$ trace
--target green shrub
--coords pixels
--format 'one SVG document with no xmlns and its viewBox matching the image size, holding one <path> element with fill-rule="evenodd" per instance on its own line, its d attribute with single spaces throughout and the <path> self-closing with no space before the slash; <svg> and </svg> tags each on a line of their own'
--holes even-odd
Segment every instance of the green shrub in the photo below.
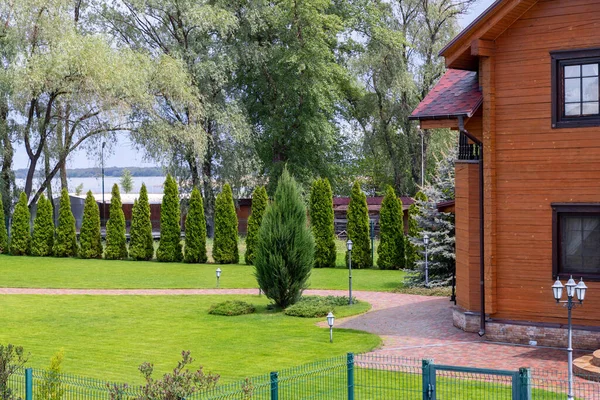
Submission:
<svg viewBox="0 0 600 400">
<path fill-rule="evenodd" d="M 331 187 L 327 179 L 320 179 L 313 182 L 310 198 L 310 221 L 313 234 L 315 238 L 315 268 L 335 268 L 336 254 L 334 226 L 333 197 Z"/>
<path fill-rule="evenodd" d="M 402 201 L 398 199 L 394 190 L 391 186 L 387 186 L 380 213 L 380 243 L 378 249 L 378 267 L 381 269 L 400 269 L 404 268 L 406 263 L 405 256 L 405 243 L 403 221 Z"/>
<path fill-rule="evenodd" d="M 75 221 L 71 208 L 69 195 L 67 189 L 63 188 L 61 192 L 61 196 L 59 206 L 59 212 L 58 225 L 56 229 L 56 237 L 53 250 L 56 257 L 71 257 L 77 255 L 77 243 Z"/>
<path fill-rule="evenodd" d="M 222 264 L 239 263 L 238 240 L 238 222 L 231 188 L 229 184 L 225 184 L 221 193 L 217 196 L 215 204 L 215 230 L 212 254 L 215 262 Z"/>
<path fill-rule="evenodd" d="M 10 344 L 5 346 L 0 343 L 0 400 L 10 400 L 18 398 L 14 394 L 12 388 L 8 386 L 12 376 L 23 368 L 27 361 L 28 356 L 24 352 L 23 347 Z"/>
<path fill-rule="evenodd" d="M 365 193 L 361 190 L 359 183 L 355 182 L 352 189 L 351 198 L 347 214 L 348 223 L 347 224 L 347 230 L 348 238 L 352 240 L 353 244 L 352 257 L 352 267 L 358 269 L 372 267 L 372 258 L 370 246 L 369 223 L 369 219 L 368 210 Z"/>
<path fill-rule="evenodd" d="M 62 349 L 51 358 L 49 367 L 42 373 L 41 382 L 38 383 L 36 394 L 36 399 L 45 400 L 62 400 L 65 393 L 65 390 L 63 386 L 61 377 L 62 369 L 62 362 L 64 358 L 64 353 Z"/>
<path fill-rule="evenodd" d="M 259 286 L 268 298 L 274 301 L 278 307 L 285 308 L 296 303 L 307 286 L 307 282 L 314 264 L 314 239 L 310 230 L 307 226 L 305 205 L 301 197 L 301 191 L 299 186 L 289 174 L 285 168 L 278 183 L 273 202 L 267 208 L 259 232 L 255 262 L 255 273 Z"/>
<path fill-rule="evenodd" d="M 31 249 L 31 254 L 35 256 L 50 256 L 53 252 L 55 229 L 53 218 L 53 212 L 51 200 L 47 199 L 42 193 L 37 203 L 36 216 L 34 220 L 34 226 Z"/>
<path fill-rule="evenodd" d="M 154 245 L 153 241 L 150 208 L 146 185 L 142 184 L 139 197 L 135 202 L 132 211 L 132 218 L 130 232 L 129 254 L 132 259 L 137 260 L 151 260 L 154 255 Z"/>
<path fill-rule="evenodd" d="M 21 192 L 19 200 L 15 206 L 12 219 L 10 234 L 10 253 L 13 255 L 26 255 L 30 254 L 31 235 L 30 230 L 30 212 L 28 207 L 27 198 L 24 192 Z"/>
<path fill-rule="evenodd" d="M 420 237 L 420 231 L 416 217 L 419 212 L 417 204 L 417 200 L 423 201 L 427 201 L 425 194 L 420 191 L 415 196 L 415 202 L 409 206 L 408 215 L 408 237 L 413 238 Z M 416 245 L 409 240 L 406 240 L 406 268 L 414 270 L 417 269 L 417 261 L 422 259 L 421 253 Z"/>
<path fill-rule="evenodd" d="M 185 223 L 185 234 L 184 261 L 187 263 L 204 263 L 207 261 L 206 242 L 206 223 L 202 198 L 199 189 L 194 187 L 190 196 L 189 209 Z"/>
<path fill-rule="evenodd" d="M 254 191 L 252 195 L 252 199 L 251 214 L 248 219 L 248 226 L 246 242 L 246 247 L 245 260 L 246 264 L 251 265 L 254 263 L 256 245 L 258 238 L 258 233 L 268 202 L 268 196 L 264 186 L 258 186 Z"/>
<path fill-rule="evenodd" d="M 101 240 L 100 221 L 99 207 L 91 191 L 88 191 L 85 199 L 82 226 L 81 225 L 78 256 L 85 259 L 96 258 L 101 258 L 103 251 Z"/>
<path fill-rule="evenodd" d="M 253 305 L 243 301 L 230 300 L 214 305 L 212 305 L 209 310 L 209 314 L 218 315 L 230 316 L 234 316 L 255 313 L 255 308 Z"/>
<path fill-rule="evenodd" d="M 0 250 L 0 254 L 5 254 L 9 252 L 8 243 L 8 234 L 6 224 L 6 217 L 4 213 L 4 209 L 3 204 L 2 195 L 0 192 Z"/>
<path fill-rule="evenodd" d="M 157 260 L 163 262 L 180 262 L 183 257 L 181 241 L 180 210 L 180 202 L 177 183 L 170 175 L 167 175 L 164 187 L 164 194 L 161 207 L 160 226 L 161 232 L 159 246 L 156 253 Z"/>
<path fill-rule="evenodd" d="M 347 296 L 302 296 L 299 302 L 285 309 L 284 312 L 286 315 L 306 318 L 311 318 L 324 317 L 337 306 L 345 306 L 349 304 L 349 300 Z M 353 304 L 359 303 L 357 299 L 353 296 Z"/>
<path fill-rule="evenodd" d="M 109 218 L 106 225 L 106 239 L 105 258 L 112 260 L 125 259 L 128 257 L 128 253 L 126 243 L 126 234 L 125 219 L 122 207 L 119 188 L 116 183 L 112 186 L 111 201 L 109 211 Z"/>
</svg>

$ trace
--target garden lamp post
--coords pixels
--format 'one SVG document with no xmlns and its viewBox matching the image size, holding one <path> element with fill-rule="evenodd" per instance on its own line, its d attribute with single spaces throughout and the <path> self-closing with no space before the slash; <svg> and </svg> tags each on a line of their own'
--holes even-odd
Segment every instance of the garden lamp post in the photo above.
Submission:
<svg viewBox="0 0 600 400">
<path fill-rule="evenodd" d="M 349 238 L 346 244 L 348 252 L 348 257 L 349 277 L 349 305 L 352 305 L 352 249 L 353 243 Z"/>
<path fill-rule="evenodd" d="M 332 343 L 333 339 L 332 331 L 334 323 L 335 317 L 332 312 L 329 312 L 327 316 L 327 322 L 330 329 L 330 343 Z"/>
<path fill-rule="evenodd" d="M 101 151 L 101 165 L 102 185 L 102 218 L 105 222 L 105 227 L 106 225 L 105 202 L 105 197 L 104 174 L 104 149 L 106 145 L 106 142 L 102 142 Z"/>
<path fill-rule="evenodd" d="M 429 237 L 426 233 L 423 238 L 423 242 L 425 249 L 425 286 L 428 287 L 429 285 L 428 263 L 428 253 Z"/>
<path fill-rule="evenodd" d="M 573 391 L 573 359 L 572 336 L 572 321 L 571 319 L 572 309 L 582 305 L 587 288 L 582 278 L 577 285 L 571 276 L 567 283 L 563 286 L 558 276 L 556 281 L 552 286 L 553 294 L 557 303 L 561 303 L 568 311 L 568 346 L 567 350 L 568 354 L 568 399 L 571 400 L 574 398 Z M 561 301 L 562 293 L 566 286 L 567 300 Z M 578 303 L 574 302 L 573 297 L 577 295 Z"/>
<path fill-rule="evenodd" d="M 219 287 L 219 282 L 222 270 L 219 268 L 217 268 L 216 271 L 217 287 L 218 289 Z"/>
</svg>

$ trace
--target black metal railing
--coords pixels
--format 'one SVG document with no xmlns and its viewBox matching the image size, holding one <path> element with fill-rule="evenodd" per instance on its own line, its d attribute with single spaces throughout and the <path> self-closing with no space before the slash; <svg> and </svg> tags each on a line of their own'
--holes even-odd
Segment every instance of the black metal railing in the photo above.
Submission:
<svg viewBox="0 0 600 400">
<path fill-rule="evenodd" d="M 480 152 L 481 150 L 479 145 L 472 142 L 464 133 L 460 133 L 459 138 L 458 160 L 480 160 Z"/>
</svg>

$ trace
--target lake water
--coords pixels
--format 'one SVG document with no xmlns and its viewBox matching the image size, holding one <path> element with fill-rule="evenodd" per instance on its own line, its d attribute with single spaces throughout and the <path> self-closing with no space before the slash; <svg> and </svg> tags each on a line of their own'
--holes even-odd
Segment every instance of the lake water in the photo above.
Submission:
<svg viewBox="0 0 600 400">
<path fill-rule="evenodd" d="M 149 193 L 163 193 L 163 184 L 165 180 L 165 176 L 152 176 L 148 177 L 132 177 L 133 183 L 133 187 L 131 193 L 136 193 L 140 190 L 142 183 L 145 183 Z M 94 193 L 102 193 L 102 178 L 69 178 L 68 181 L 69 192 L 73 193 L 78 185 L 83 184 L 82 194 L 85 194 L 89 189 Z M 105 177 L 104 179 L 105 193 L 110 193 L 112 188 L 113 184 L 117 183 L 121 191 L 120 183 L 121 177 Z M 53 182 L 53 189 L 55 190 L 60 187 L 60 181 L 56 178 Z M 16 179 L 17 186 L 24 187 L 25 183 L 25 179 Z M 34 181 L 34 187 L 36 187 L 36 183 Z"/>
</svg>

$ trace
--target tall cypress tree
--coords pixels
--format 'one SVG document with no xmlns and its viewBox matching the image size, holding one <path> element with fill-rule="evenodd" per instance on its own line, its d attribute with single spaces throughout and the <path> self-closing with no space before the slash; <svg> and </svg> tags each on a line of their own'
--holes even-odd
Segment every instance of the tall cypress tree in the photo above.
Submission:
<svg viewBox="0 0 600 400">
<path fill-rule="evenodd" d="M 149 200 L 146 186 L 143 182 L 139 197 L 135 202 L 132 211 L 132 218 L 130 232 L 130 237 L 129 254 L 132 259 L 137 260 L 151 260 L 154 255 L 154 243 L 152 235 L 152 230 Z"/>
<path fill-rule="evenodd" d="M 347 231 L 349 239 L 353 241 L 352 260 L 352 267 L 357 269 L 364 268 L 370 268 L 372 265 L 369 232 L 369 219 L 367 203 L 365 194 L 361 189 L 359 183 L 355 182 L 352 189 L 351 198 L 347 214 L 348 223 L 347 224 Z"/>
<path fill-rule="evenodd" d="M 56 238 L 54 244 L 54 255 L 58 257 L 71 257 L 77 255 L 77 243 L 75 221 L 71 208 L 70 199 L 67 189 L 63 187 L 59 205 L 59 212 L 58 225 L 56 229 Z"/>
<path fill-rule="evenodd" d="M 88 191 L 85 201 L 84 206 L 83 220 L 80 232 L 79 249 L 78 255 L 81 258 L 87 259 L 92 258 L 102 258 L 103 249 L 101 241 L 101 232 L 99 207 L 91 191 Z"/>
<path fill-rule="evenodd" d="M 34 220 L 34 226 L 31 250 L 31 254 L 35 256 L 50 256 L 53 252 L 55 229 L 53 220 L 51 200 L 48 199 L 42 194 L 38 200 L 36 212 L 36 216 Z"/>
<path fill-rule="evenodd" d="M 30 214 L 27 202 L 27 197 L 24 192 L 21 192 L 19 200 L 15 206 L 13 213 L 10 234 L 10 253 L 13 255 L 26 255 L 30 254 L 31 235 L 30 234 Z"/>
<path fill-rule="evenodd" d="M 417 263 L 423 258 L 419 246 L 413 243 L 413 241 L 408 238 L 420 238 L 420 229 L 418 225 L 417 218 L 419 211 L 417 204 L 420 202 L 424 202 L 428 199 L 423 192 L 419 191 L 414 197 L 415 202 L 409 206 L 408 215 L 408 236 L 406 242 L 406 268 L 415 270 L 417 267 Z"/>
<path fill-rule="evenodd" d="M 180 203 L 177 182 L 168 174 L 164 186 L 164 194 L 161 209 L 160 223 L 161 233 L 159 246 L 156 253 L 157 260 L 163 262 L 180 262 L 183 257 L 181 242 L 180 209 Z"/>
<path fill-rule="evenodd" d="M 380 214 L 380 243 L 378 249 L 378 265 L 380 269 L 400 269 L 405 267 L 405 243 L 403 221 L 402 203 L 397 197 L 393 188 L 388 185 L 386 189 L 386 193 L 382 202 Z"/>
<path fill-rule="evenodd" d="M 106 225 L 106 239 L 105 258 L 113 260 L 122 259 L 126 259 L 128 255 L 126 240 L 126 232 L 125 219 L 122 207 L 119 188 L 116 183 L 112 186 L 111 201 L 109 211 L 109 218 Z"/>
<path fill-rule="evenodd" d="M 320 268 L 327 267 L 334 268 L 336 259 L 335 235 L 334 229 L 333 195 L 328 179 L 321 179 L 315 180 L 312 186 L 310 200 L 310 221 L 315 241 L 315 267 Z"/>
<path fill-rule="evenodd" d="M 215 229 L 213 249 L 212 253 L 215 262 L 223 264 L 239 263 L 238 240 L 238 222 L 231 188 L 229 184 L 225 184 L 221 193 L 217 196 L 215 204 Z"/>
<path fill-rule="evenodd" d="M 255 251 L 257 244 L 259 228 L 260 228 L 264 214 L 268 204 L 268 196 L 264 186 L 259 186 L 253 191 L 252 198 L 251 214 L 248 219 L 248 228 L 246 240 L 246 247 L 245 260 L 246 264 L 251 265 L 253 264 L 255 256 Z"/>
<path fill-rule="evenodd" d="M 185 223 L 185 236 L 184 259 L 185 263 L 204 263 L 207 261 L 206 242 L 206 223 L 202 198 L 198 189 L 194 187 L 191 194 L 189 205 L 189 209 Z"/>
<path fill-rule="evenodd" d="M 0 194 L 0 254 L 6 254 L 9 252 L 8 245 L 8 234 L 6 226 L 6 217 L 4 213 L 4 210 L 1 191 Z"/>
</svg>

